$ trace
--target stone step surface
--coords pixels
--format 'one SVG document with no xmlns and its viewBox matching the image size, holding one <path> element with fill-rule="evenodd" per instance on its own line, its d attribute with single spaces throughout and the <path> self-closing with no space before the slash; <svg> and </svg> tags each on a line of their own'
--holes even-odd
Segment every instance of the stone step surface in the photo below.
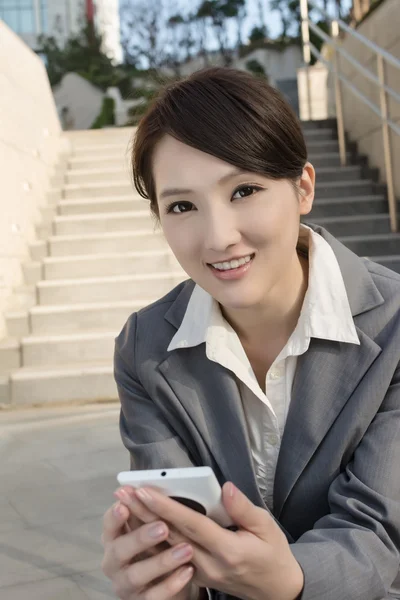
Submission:
<svg viewBox="0 0 400 600">
<path fill-rule="evenodd" d="M 388 203 L 383 195 L 371 195 L 367 196 L 338 198 L 320 199 L 316 198 L 314 202 L 312 211 L 310 217 L 310 221 L 320 218 L 328 217 L 351 216 L 358 216 L 366 214 L 374 215 L 375 214 L 382 214 L 388 212 Z"/>
<path fill-rule="evenodd" d="M 336 237 L 358 235 L 364 235 L 390 233 L 390 220 L 388 214 L 376 214 L 374 215 L 361 215 L 334 217 L 316 218 L 312 219 L 315 224 L 318 224 L 327 229 L 330 233 Z"/>
<path fill-rule="evenodd" d="M 93 361 L 88 363 L 73 362 L 60 366 L 49 365 L 45 367 L 24 367 L 13 372 L 10 377 L 10 387 L 11 393 L 10 402 L 14 405 L 27 405 L 42 404 L 48 402 L 65 402 L 114 400 L 118 398 L 116 386 L 113 376 L 113 367 L 109 360 L 97 363 Z"/>
<path fill-rule="evenodd" d="M 120 331 L 128 317 L 134 312 L 156 300 L 156 295 L 152 298 L 148 297 L 141 300 L 132 300 L 108 302 L 80 303 L 64 305 L 33 306 L 30 310 L 31 331 L 33 335 L 73 333 L 78 333 L 111 329 L 110 330 Z"/>
<path fill-rule="evenodd" d="M 117 275 L 132 274 L 145 274 L 153 272 L 164 272 L 173 266 L 178 269 L 178 264 L 173 254 L 168 250 L 151 250 L 144 252 L 134 252 L 99 254 L 82 256 L 46 257 L 43 262 L 44 274 L 44 280 L 65 279 L 71 279 Z"/>
<path fill-rule="evenodd" d="M 21 343 L 22 353 L 22 367 L 29 367 L 37 366 L 44 367 L 52 365 L 56 365 L 60 366 L 73 362 L 86 363 L 104 361 L 111 363 L 112 361 L 114 346 L 114 340 L 118 332 L 116 329 L 111 331 L 75 333 L 71 334 L 58 335 L 30 336 L 22 339 Z"/>
<path fill-rule="evenodd" d="M 173 272 L 172 270 L 164 272 L 144 274 L 124 275 L 60 280 L 40 281 L 37 285 L 38 304 L 43 305 L 49 305 L 70 304 L 92 302 L 111 302 L 121 300 L 131 300 L 152 297 L 161 297 L 185 278 L 182 270 Z"/>
<path fill-rule="evenodd" d="M 129 195 L 125 196 L 110 197 L 98 199 L 77 199 L 68 201 L 62 200 L 58 205 L 58 214 L 61 216 L 110 212 L 124 211 L 124 212 L 145 210 L 149 211 L 149 201 L 136 195 Z"/>
<path fill-rule="evenodd" d="M 120 211 L 112 213 L 85 214 L 74 216 L 57 216 L 53 221 L 53 233 L 57 236 L 86 234 L 125 231 L 134 231 L 148 229 L 152 228 L 156 229 L 158 225 L 148 209 L 141 211 L 132 211 L 126 212 Z"/>
<path fill-rule="evenodd" d="M 50 256 L 68 256 L 120 252 L 129 252 L 166 249 L 167 245 L 166 241 L 161 231 L 157 230 L 146 229 L 142 231 L 128 232 L 117 232 L 98 234 L 75 235 L 63 236 L 53 236 L 49 238 L 48 243 Z"/>
</svg>

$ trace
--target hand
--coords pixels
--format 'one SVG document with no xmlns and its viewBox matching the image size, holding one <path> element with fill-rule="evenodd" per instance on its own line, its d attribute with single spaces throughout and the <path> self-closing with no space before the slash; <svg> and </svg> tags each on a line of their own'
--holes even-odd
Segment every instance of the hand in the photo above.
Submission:
<svg viewBox="0 0 400 600">
<path fill-rule="evenodd" d="M 172 548 L 159 545 L 169 537 L 169 529 L 166 524 L 159 521 L 144 525 L 137 519 L 131 516 L 128 509 L 118 502 L 115 506 L 108 510 L 104 517 L 102 541 L 104 546 L 104 555 L 102 566 L 104 574 L 112 580 L 115 595 L 122 600 L 189 600 L 192 593 L 192 587 L 190 583 L 193 576 L 193 567 L 188 564 L 193 557 L 193 548 L 188 544 L 180 544 Z M 186 550 L 186 553 L 178 558 L 173 554 L 177 551 Z M 157 527 L 161 531 L 156 535 Z"/>
<path fill-rule="evenodd" d="M 195 582 L 201 587 L 213 588 L 246 600 L 295 600 L 301 592 L 304 584 L 303 573 L 292 553 L 286 537 L 268 512 L 254 505 L 230 482 L 223 486 L 223 502 L 226 510 L 240 530 L 234 532 L 224 529 L 208 518 L 182 505 L 154 489 L 144 488 L 135 491 L 135 495 L 149 510 L 174 528 L 192 544 L 193 550 L 192 562 L 196 568 Z"/>
</svg>

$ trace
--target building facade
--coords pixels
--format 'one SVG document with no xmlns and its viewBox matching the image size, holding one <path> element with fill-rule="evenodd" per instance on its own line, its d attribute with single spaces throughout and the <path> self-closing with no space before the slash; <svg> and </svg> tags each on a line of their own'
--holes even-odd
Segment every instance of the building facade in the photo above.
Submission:
<svg viewBox="0 0 400 600">
<path fill-rule="evenodd" d="M 38 39 L 41 34 L 54 37 L 62 47 L 69 37 L 79 32 L 86 16 L 86 0 L 0 0 L 0 18 L 36 52 L 41 51 Z M 122 62 L 122 51 L 120 37 L 119 0 L 93 0 L 94 8 L 94 18 L 97 29 L 103 35 L 104 52 L 117 63 Z"/>
</svg>

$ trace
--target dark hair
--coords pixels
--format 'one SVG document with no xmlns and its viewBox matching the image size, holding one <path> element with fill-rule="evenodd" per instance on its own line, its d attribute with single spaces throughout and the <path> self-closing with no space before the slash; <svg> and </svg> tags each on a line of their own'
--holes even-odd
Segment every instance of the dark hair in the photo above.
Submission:
<svg viewBox="0 0 400 600">
<path fill-rule="evenodd" d="M 243 170 L 260 174 L 273 179 L 288 179 L 294 183 L 301 175 L 307 159 L 307 151 L 300 124 L 294 112 L 279 91 L 260 78 L 255 77 L 247 72 L 229 68 L 213 67 L 198 71 L 184 79 L 165 86 L 154 100 L 140 121 L 133 140 L 132 153 L 132 167 L 134 184 L 139 194 L 149 200 L 152 213 L 158 218 L 158 209 L 152 165 L 152 155 L 156 145 L 166 133 L 192 147 L 221 159 Z"/>
</svg>

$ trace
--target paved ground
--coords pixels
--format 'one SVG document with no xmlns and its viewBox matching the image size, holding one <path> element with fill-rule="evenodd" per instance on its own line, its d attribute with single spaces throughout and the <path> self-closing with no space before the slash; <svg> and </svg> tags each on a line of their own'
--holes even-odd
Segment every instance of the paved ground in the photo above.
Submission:
<svg viewBox="0 0 400 600">
<path fill-rule="evenodd" d="M 119 438 L 117 403 L 82 407 L 26 410 L 0 413 L 0 599 L 6 600 L 102 600 L 115 597 L 100 569 L 102 550 L 100 542 L 102 514 L 114 502 L 112 492 L 117 488 L 116 473 L 129 468 L 128 455 Z"/>
</svg>

